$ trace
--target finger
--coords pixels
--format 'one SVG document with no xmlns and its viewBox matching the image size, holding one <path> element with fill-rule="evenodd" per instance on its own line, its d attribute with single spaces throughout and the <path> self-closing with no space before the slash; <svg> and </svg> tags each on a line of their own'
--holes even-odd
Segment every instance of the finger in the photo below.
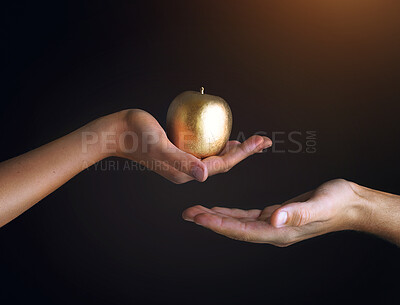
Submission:
<svg viewBox="0 0 400 305">
<path fill-rule="evenodd" d="M 244 210 L 232 208 L 216 207 L 214 207 L 210 210 L 227 216 L 228 216 L 236 218 L 249 218 L 254 219 L 259 217 L 261 213 L 261 210 L 257 209 L 248 210 Z"/>
<path fill-rule="evenodd" d="M 253 135 L 238 146 L 236 147 L 240 149 L 244 152 L 245 157 L 247 157 L 257 152 L 261 152 L 262 150 L 272 146 L 272 140 L 267 137 L 258 135 Z"/>
<path fill-rule="evenodd" d="M 229 150 L 226 150 L 226 152 L 220 156 L 214 156 L 204 159 L 203 162 L 207 165 L 208 173 L 210 176 L 218 173 L 225 172 L 240 162 L 253 154 L 258 152 L 272 145 L 272 142 L 269 138 L 257 135 L 254 135 L 248 139 L 244 142 L 240 144 L 235 143 L 229 144 Z"/>
<path fill-rule="evenodd" d="M 266 208 L 263 212 L 261 216 L 264 219 L 270 218 L 271 224 L 272 224 L 276 227 L 281 227 L 285 225 L 288 220 L 287 215 L 287 211 L 283 209 L 281 209 L 279 213 L 273 213 L 280 207 L 287 206 L 288 204 L 298 202 L 304 202 L 310 199 L 314 193 L 314 190 L 302 194 L 295 197 L 289 200 L 288 200 L 281 205 L 276 205 L 269 207 Z M 272 214 L 274 214 L 274 217 L 272 217 Z"/>
<path fill-rule="evenodd" d="M 165 162 L 179 171 L 189 176 L 193 177 L 196 181 L 202 182 L 206 180 L 208 176 L 208 170 L 206 165 L 199 159 L 194 156 L 179 149 L 175 146 L 169 141 L 168 142 L 165 148 L 160 150 L 156 156 L 158 160 Z"/>
<path fill-rule="evenodd" d="M 270 147 L 272 145 L 272 141 L 268 138 L 264 136 L 254 135 L 253 136 L 246 140 L 242 143 L 254 141 L 256 137 L 259 137 L 263 139 L 264 141 L 265 146 L 261 147 L 257 150 L 254 152 L 261 152 L 266 148 Z M 242 144 L 240 141 L 234 140 L 230 140 L 226 145 L 224 149 L 220 154 L 220 156 L 221 156 L 235 149 Z"/>
<path fill-rule="evenodd" d="M 194 180 L 194 178 L 180 171 L 166 163 L 163 163 L 163 165 L 160 169 L 159 167 L 152 168 L 152 172 L 153 171 L 162 176 L 168 180 L 176 184 L 181 184 Z"/>
<path fill-rule="evenodd" d="M 273 212 L 277 209 L 283 205 L 278 204 L 276 205 L 274 205 L 266 207 L 262 212 L 258 218 L 260 220 L 265 221 L 270 218 Z"/>
<path fill-rule="evenodd" d="M 242 143 L 236 140 L 230 140 L 232 141 L 228 141 L 228 142 L 221 153 L 219 154 L 220 156 L 225 154 L 230 151 L 237 146 L 241 144 Z"/>
<path fill-rule="evenodd" d="M 196 205 L 187 209 L 182 213 L 182 217 L 186 220 L 193 221 L 193 219 L 197 214 L 204 213 L 209 213 L 218 215 L 222 216 L 226 216 L 233 217 L 241 219 L 253 220 L 260 216 L 261 210 L 254 209 L 252 210 L 246 210 L 234 209 L 218 207 L 214 207 L 210 209 L 200 205 Z"/>
<path fill-rule="evenodd" d="M 200 205 L 198 205 L 185 209 L 182 214 L 182 218 L 187 221 L 194 221 L 194 217 L 202 213 L 211 213 L 218 214 L 216 213 L 215 213 L 211 210 L 207 208 Z"/>
<path fill-rule="evenodd" d="M 154 172 L 158 174 L 176 184 L 180 184 L 193 180 L 193 177 L 189 176 L 184 173 L 179 171 L 175 168 L 171 166 L 167 163 L 159 160 L 139 160 L 141 161 L 136 161 L 139 165 L 145 167 Z"/>
<path fill-rule="evenodd" d="M 256 241 L 260 240 L 259 231 L 255 230 L 250 227 L 248 222 L 243 222 L 235 218 L 209 213 L 199 213 L 194 218 L 194 222 L 215 232 L 226 236 L 233 239 L 247 241 Z"/>
</svg>

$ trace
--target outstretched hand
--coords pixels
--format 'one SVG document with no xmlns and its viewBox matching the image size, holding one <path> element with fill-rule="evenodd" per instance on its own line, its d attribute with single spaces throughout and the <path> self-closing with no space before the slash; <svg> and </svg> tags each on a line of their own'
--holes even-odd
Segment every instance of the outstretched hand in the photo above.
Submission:
<svg viewBox="0 0 400 305">
<path fill-rule="evenodd" d="M 263 136 L 255 135 L 251 137 L 242 143 L 235 141 L 229 141 L 220 155 L 206 158 L 201 160 L 192 155 L 177 148 L 168 138 L 164 130 L 152 115 L 142 110 L 134 109 L 123 112 L 123 118 L 118 129 L 118 138 L 122 138 L 124 142 L 117 144 L 118 149 L 117 156 L 127 158 L 135 161 L 145 166 L 171 181 L 178 184 L 184 183 L 194 179 L 201 182 L 205 181 L 207 177 L 220 173 L 226 172 L 241 161 L 255 153 L 261 152 L 262 150 L 271 146 L 273 142 L 268 138 Z M 133 147 L 137 149 L 120 149 Z"/>
<path fill-rule="evenodd" d="M 217 207 L 209 209 L 199 205 L 189 208 L 183 212 L 183 218 L 221 234 L 234 239 L 257 243 L 267 243 L 279 246 L 287 246 L 300 241 L 330 232 L 349 229 L 357 229 L 363 218 L 360 214 L 363 199 L 354 191 L 353 183 L 340 179 L 324 183 L 314 191 L 307 192 L 284 203 L 267 207 L 263 209 L 246 210 Z"/>
</svg>

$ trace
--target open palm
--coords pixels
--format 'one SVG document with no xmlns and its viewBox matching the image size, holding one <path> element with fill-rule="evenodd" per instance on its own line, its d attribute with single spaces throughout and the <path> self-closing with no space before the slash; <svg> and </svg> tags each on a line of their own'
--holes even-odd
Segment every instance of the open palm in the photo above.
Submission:
<svg viewBox="0 0 400 305">
<path fill-rule="evenodd" d="M 352 229 L 355 222 L 353 218 L 356 213 L 357 206 L 360 199 L 353 190 L 352 183 L 341 179 L 336 179 L 323 184 L 315 190 L 306 193 L 292 199 L 280 205 L 269 206 L 264 209 L 245 210 L 216 207 L 209 209 L 199 205 L 189 208 L 183 212 L 183 218 L 210 229 L 218 233 L 234 239 L 257 243 L 267 243 L 279 246 L 287 246 L 302 240 L 333 231 Z"/>
</svg>

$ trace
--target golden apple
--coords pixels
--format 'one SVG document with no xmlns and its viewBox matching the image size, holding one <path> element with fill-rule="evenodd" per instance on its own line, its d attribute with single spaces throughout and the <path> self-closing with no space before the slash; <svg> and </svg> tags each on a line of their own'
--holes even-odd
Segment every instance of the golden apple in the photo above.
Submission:
<svg viewBox="0 0 400 305">
<path fill-rule="evenodd" d="M 230 107 L 225 100 L 220 97 L 206 94 L 204 94 L 204 88 L 201 88 L 200 92 L 190 91 L 186 91 L 178 95 L 172 102 L 169 107 L 167 115 L 167 134 L 170 139 L 177 147 L 186 152 L 190 153 L 199 158 L 203 158 L 219 154 L 225 146 L 230 136 L 232 125 L 232 115 Z"/>
</svg>

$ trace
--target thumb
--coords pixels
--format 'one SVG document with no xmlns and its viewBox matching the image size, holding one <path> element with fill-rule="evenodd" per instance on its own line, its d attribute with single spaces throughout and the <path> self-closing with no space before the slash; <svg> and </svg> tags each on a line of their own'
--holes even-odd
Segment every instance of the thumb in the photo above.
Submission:
<svg viewBox="0 0 400 305">
<path fill-rule="evenodd" d="M 318 214 L 314 205 L 309 201 L 304 202 L 297 202 L 288 204 L 283 206 L 275 211 L 271 216 L 270 220 L 272 225 L 277 228 L 291 226 L 302 226 L 317 220 L 316 218 Z"/>
</svg>

